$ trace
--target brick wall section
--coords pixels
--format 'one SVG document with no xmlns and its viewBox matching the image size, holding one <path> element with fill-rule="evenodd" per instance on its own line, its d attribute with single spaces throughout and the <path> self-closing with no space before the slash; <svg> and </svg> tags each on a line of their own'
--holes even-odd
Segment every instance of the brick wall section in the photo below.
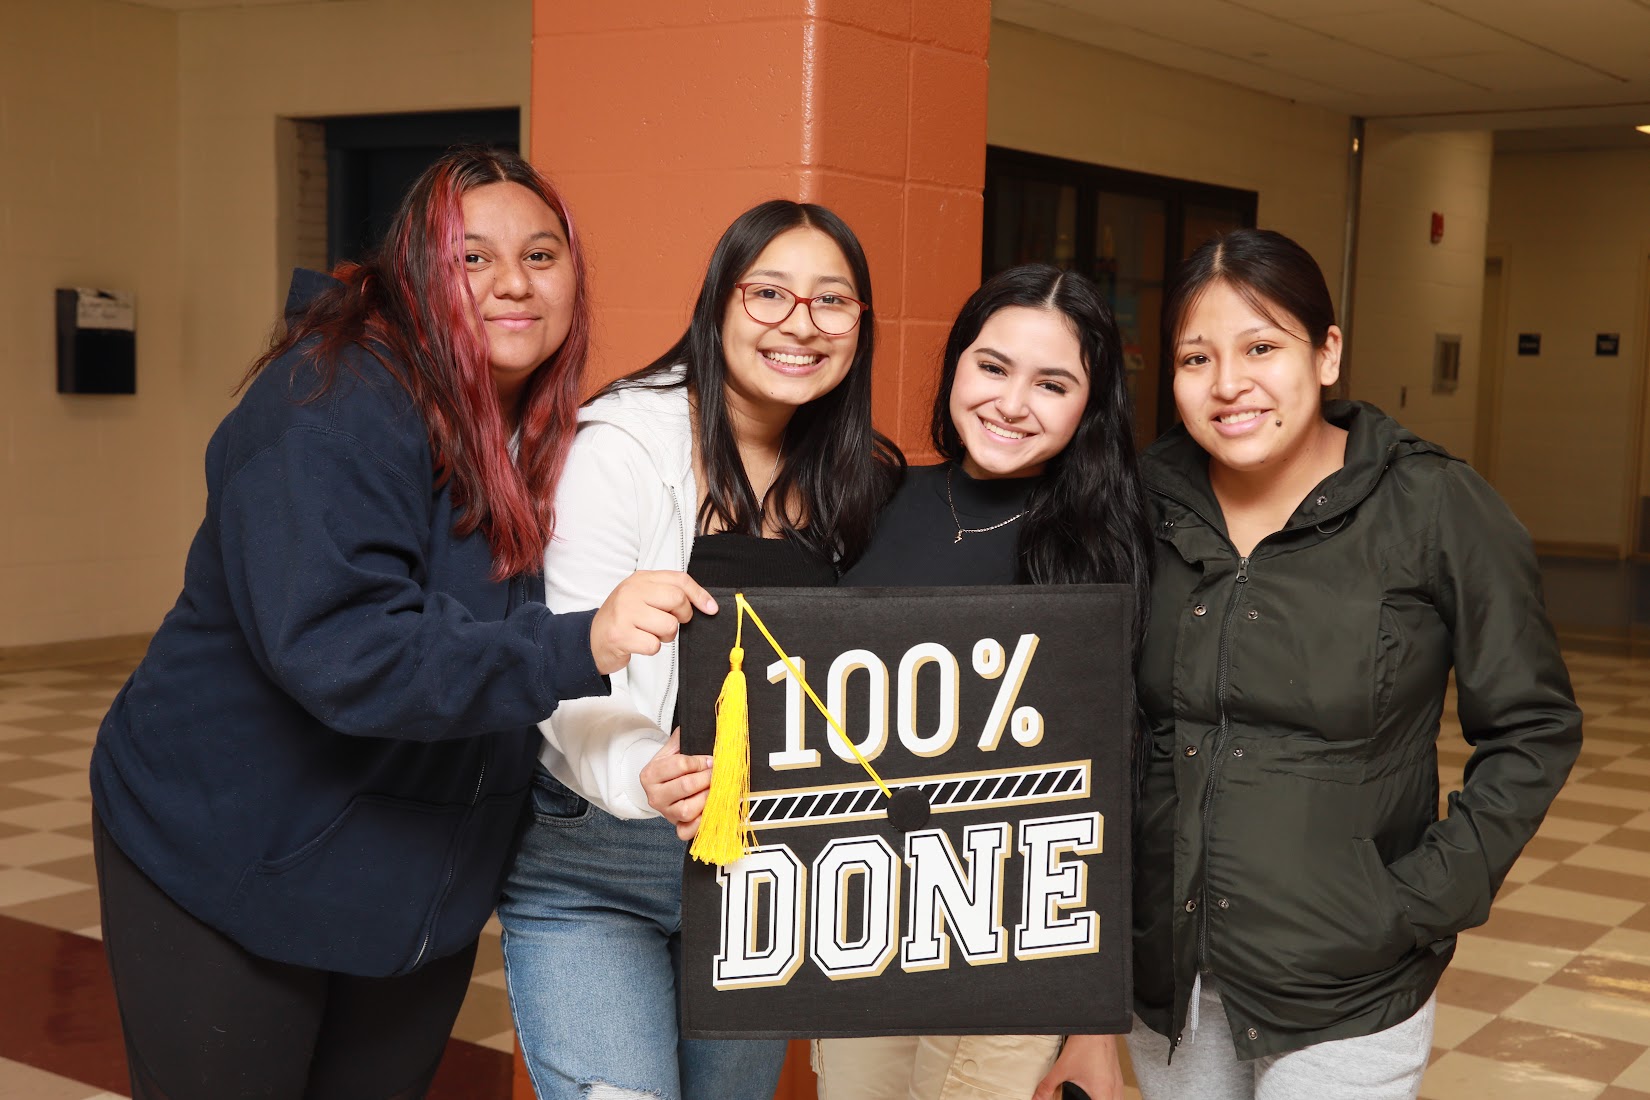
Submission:
<svg viewBox="0 0 1650 1100">
<path fill-rule="evenodd" d="M 327 164 L 324 123 L 316 120 L 295 120 L 296 144 L 294 166 L 296 175 L 294 193 L 296 208 L 293 225 L 296 231 L 295 262 L 300 266 L 322 271 L 327 268 Z"/>
<path fill-rule="evenodd" d="M 582 5 L 536 0 L 534 27 L 531 156 L 564 186 L 592 252 L 598 325 L 593 383 L 646 364 L 681 332 L 715 238 L 741 210 L 774 195 L 824 203 L 850 222 L 866 246 L 873 274 L 879 342 L 875 389 L 877 425 L 922 461 L 936 362 L 952 315 L 979 281 L 990 9 L 988 0 L 738 0 L 709 4 L 662 0 Z"/>
</svg>

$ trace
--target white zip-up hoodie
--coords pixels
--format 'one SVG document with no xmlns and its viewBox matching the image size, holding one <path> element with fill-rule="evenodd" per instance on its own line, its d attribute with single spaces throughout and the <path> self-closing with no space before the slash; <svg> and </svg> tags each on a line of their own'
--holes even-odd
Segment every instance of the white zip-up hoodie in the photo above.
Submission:
<svg viewBox="0 0 1650 1100">
<path fill-rule="evenodd" d="M 692 414 L 685 385 L 667 388 L 628 388 L 602 397 L 580 410 L 577 432 L 556 493 L 554 534 L 546 555 L 546 602 L 553 612 L 599 607 L 618 584 L 636 570 L 687 570 L 697 497 L 692 458 Z M 611 695 L 563 701 L 552 718 L 539 723 L 546 740 L 539 760 L 564 785 L 616 817 L 634 819 L 660 816 L 648 804 L 638 774 L 666 740 L 677 695 L 677 645 L 671 641 L 654 656 L 632 656 L 627 668 L 610 676 Z"/>
</svg>

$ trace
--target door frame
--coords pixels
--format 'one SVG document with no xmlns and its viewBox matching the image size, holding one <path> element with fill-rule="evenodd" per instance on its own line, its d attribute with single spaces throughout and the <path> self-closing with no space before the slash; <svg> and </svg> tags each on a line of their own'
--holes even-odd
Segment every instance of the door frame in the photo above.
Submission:
<svg viewBox="0 0 1650 1100">
<path fill-rule="evenodd" d="M 1481 305 L 1480 340 L 1474 446 L 1472 464 L 1486 481 L 1495 484 L 1501 409 L 1500 400 L 1506 341 L 1506 305 L 1508 297 L 1509 264 L 1503 246 L 1491 245 L 1485 255 L 1485 291 Z M 1490 265 L 1496 266 L 1496 292 L 1493 303 L 1488 290 Z"/>
</svg>

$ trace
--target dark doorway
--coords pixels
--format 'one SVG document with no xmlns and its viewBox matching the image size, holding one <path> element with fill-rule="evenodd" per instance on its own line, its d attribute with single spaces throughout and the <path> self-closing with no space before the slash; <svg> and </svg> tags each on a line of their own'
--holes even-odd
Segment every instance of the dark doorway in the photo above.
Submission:
<svg viewBox="0 0 1650 1100">
<path fill-rule="evenodd" d="M 994 147 L 988 147 L 982 273 L 984 277 L 1020 263 L 1045 262 L 1080 272 L 1095 280 L 1115 314 L 1121 334 L 1135 416 L 1135 441 L 1142 447 L 1175 422 L 1170 362 L 1162 346 L 1161 315 L 1165 275 L 1198 245 L 1222 231 L 1256 225 L 1257 193 Z"/>
<path fill-rule="evenodd" d="M 346 259 L 359 259 L 378 245 L 396 208 L 418 175 L 453 145 L 474 141 L 519 152 L 520 112 L 518 108 L 324 118 L 327 170 L 328 267 Z"/>
</svg>

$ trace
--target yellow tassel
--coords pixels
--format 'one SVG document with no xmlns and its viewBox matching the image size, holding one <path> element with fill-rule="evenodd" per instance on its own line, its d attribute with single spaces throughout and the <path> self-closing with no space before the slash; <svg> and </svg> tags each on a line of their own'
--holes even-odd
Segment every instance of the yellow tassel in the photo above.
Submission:
<svg viewBox="0 0 1650 1100">
<path fill-rule="evenodd" d="M 742 668 L 744 650 L 737 643 L 730 651 L 730 668 L 716 702 L 716 733 L 714 745 L 712 779 L 699 830 L 689 851 L 692 857 L 706 863 L 725 866 L 746 855 L 752 845 L 753 835 L 747 819 L 747 806 L 750 792 L 749 719 L 746 676 Z"/>
</svg>

